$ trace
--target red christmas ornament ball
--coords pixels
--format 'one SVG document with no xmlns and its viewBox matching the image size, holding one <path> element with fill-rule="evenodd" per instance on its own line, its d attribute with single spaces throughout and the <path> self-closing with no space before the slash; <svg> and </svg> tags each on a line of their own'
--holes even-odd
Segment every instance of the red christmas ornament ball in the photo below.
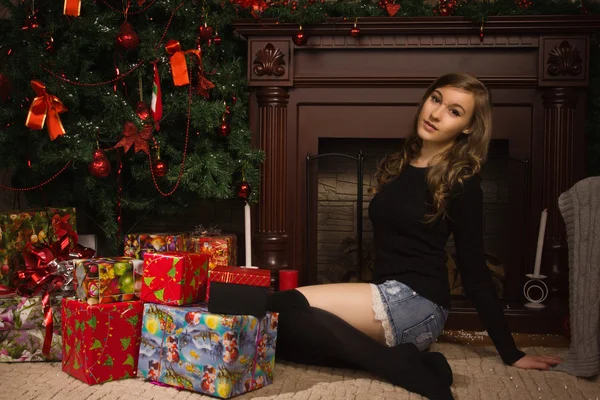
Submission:
<svg viewBox="0 0 600 400">
<path fill-rule="evenodd" d="M 240 198 L 246 200 L 248 199 L 251 193 L 251 188 L 250 184 L 246 181 L 242 181 L 237 184 L 236 191 L 236 195 Z"/>
<path fill-rule="evenodd" d="M 306 44 L 308 40 L 308 37 L 301 28 L 295 34 L 293 38 L 294 43 L 299 46 L 302 46 Z"/>
<path fill-rule="evenodd" d="M 200 26 L 199 31 L 200 36 L 202 39 L 207 40 L 211 39 L 213 35 L 213 28 L 208 26 L 207 23 L 204 23 L 204 25 Z"/>
<path fill-rule="evenodd" d="M 148 120 L 151 116 L 151 113 L 150 108 L 147 103 L 146 103 L 142 101 L 138 101 L 136 105 L 136 113 L 141 120 L 144 121 Z"/>
<path fill-rule="evenodd" d="M 159 177 L 163 177 L 167 174 L 168 170 L 168 166 L 167 161 L 159 158 L 153 163 L 153 173 L 154 175 Z"/>
<path fill-rule="evenodd" d="M 140 42 L 140 39 L 138 35 L 134 30 L 132 26 L 129 22 L 124 22 L 121 26 L 119 34 L 117 35 L 116 42 L 117 46 L 122 49 L 128 51 L 135 50 L 138 46 Z"/>
<path fill-rule="evenodd" d="M 93 159 L 88 165 L 88 170 L 91 175 L 98 178 L 104 178 L 110 175 L 111 169 L 111 165 L 104 151 L 100 149 L 96 149 L 93 154 Z"/>
<path fill-rule="evenodd" d="M 353 26 L 355 27 L 351 28 L 350 33 L 351 36 L 357 38 L 360 34 L 360 30 L 357 26 Z"/>
<path fill-rule="evenodd" d="M 221 137 L 227 137 L 230 133 L 231 129 L 229 123 L 228 125 L 227 121 L 223 120 L 220 125 L 218 130 Z"/>
<path fill-rule="evenodd" d="M 220 46 L 222 43 L 222 37 L 220 35 L 216 34 L 213 39 L 214 44 L 218 46 Z"/>
<path fill-rule="evenodd" d="M 3 276 L 7 276 L 10 272 L 10 268 L 9 265 L 5 264 L 1 266 L 0 272 Z"/>
</svg>

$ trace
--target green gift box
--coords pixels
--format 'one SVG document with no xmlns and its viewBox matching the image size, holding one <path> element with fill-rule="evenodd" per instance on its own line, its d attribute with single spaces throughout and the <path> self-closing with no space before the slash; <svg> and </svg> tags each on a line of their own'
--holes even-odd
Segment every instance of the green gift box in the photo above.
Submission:
<svg viewBox="0 0 600 400">
<path fill-rule="evenodd" d="M 143 261 L 134 259 L 129 257 L 117 257 L 115 258 L 102 258 L 80 259 L 74 260 L 74 276 L 77 288 L 76 293 L 78 299 L 86 302 L 91 305 L 102 303 L 111 303 L 125 301 L 133 301 L 139 298 L 141 287 L 141 274 L 143 266 Z"/>
</svg>

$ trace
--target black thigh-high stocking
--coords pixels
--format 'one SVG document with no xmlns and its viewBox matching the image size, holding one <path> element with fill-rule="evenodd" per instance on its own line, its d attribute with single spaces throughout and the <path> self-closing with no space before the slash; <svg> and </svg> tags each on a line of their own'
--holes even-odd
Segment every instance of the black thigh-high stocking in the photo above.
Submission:
<svg viewBox="0 0 600 400">
<path fill-rule="evenodd" d="M 431 365 L 427 366 L 417 347 L 411 343 L 403 344 L 393 347 L 387 347 L 363 333 L 335 315 L 321 309 L 312 307 L 300 292 L 293 290 L 286 292 L 281 292 L 270 297 L 267 309 L 280 312 L 277 351 L 278 356 L 289 361 L 305 363 L 310 356 L 317 354 L 326 360 L 339 360 L 350 365 L 355 365 L 385 379 L 394 384 L 432 399 L 453 399 L 447 380 L 433 371 Z"/>
<path fill-rule="evenodd" d="M 303 364 L 337 368 L 346 368 L 357 369 L 361 367 L 344 361 L 338 358 L 329 356 L 317 350 L 314 344 L 296 340 L 296 325 L 294 321 L 295 314 L 298 310 L 310 308 L 310 304 L 300 292 L 295 290 L 286 290 L 288 291 L 277 292 L 269 296 L 267 302 L 267 310 L 279 312 L 278 333 L 276 349 L 276 359 L 280 359 Z"/>
</svg>

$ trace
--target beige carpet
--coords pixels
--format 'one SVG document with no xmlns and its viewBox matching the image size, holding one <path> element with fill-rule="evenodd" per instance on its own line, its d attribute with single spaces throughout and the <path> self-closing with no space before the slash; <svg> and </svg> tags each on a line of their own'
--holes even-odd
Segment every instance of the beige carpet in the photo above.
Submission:
<svg viewBox="0 0 600 400">
<path fill-rule="evenodd" d="M 600 378 L 589 380 L 579 379 L 564 373 L 521 370 L 503 365 L 493 348 L 449 343 L 437 343 L 432 350 L 442 351 L 448 358 L 455 375 L 452 391 L 457 400 L 486 400 L 503 399 L 526 400 L 600 399 Z M 138 379 L 123 380 L 94 386 L 89 386 L 63 373 L 59 363 L 0 364 L 0 399 L 21 400 L 37 399 L 68 400 L 182 400 L 211 399 L 209 397 L 189 392 L 154 385 Z M 310 367 L 283 363 L 276 364 L 274 384 L 254 392 L 237 397 L 238 400 L 251 399 L 346 400 L 410 399 L 416 400 L 422 397 L 376 379 L 364 372 L 347 370 Z M 531 354 L 566 354 L 566 349 L 536 347 L 524 350 Z"/>
</svg>

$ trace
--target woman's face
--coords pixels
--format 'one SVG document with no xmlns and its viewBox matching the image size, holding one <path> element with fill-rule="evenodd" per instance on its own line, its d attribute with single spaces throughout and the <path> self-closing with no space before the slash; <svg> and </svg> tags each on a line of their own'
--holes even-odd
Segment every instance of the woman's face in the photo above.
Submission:
<svg viewBox="0 0 600 400">
<path fill-rule="evenodd" d="M 425 101 L 418 119 L 417 128 L 417 133 L 422 140 L 424 145 L 435 145 L 435 147 L 445 148 L 451 144 L 460 133 L 471 134 L 471 122 L 473 115 L 475 104 L 475 99 L 473 94 L 461 89 L 447 86 L 436 89 L 431 94 Z"/>
</svg>

